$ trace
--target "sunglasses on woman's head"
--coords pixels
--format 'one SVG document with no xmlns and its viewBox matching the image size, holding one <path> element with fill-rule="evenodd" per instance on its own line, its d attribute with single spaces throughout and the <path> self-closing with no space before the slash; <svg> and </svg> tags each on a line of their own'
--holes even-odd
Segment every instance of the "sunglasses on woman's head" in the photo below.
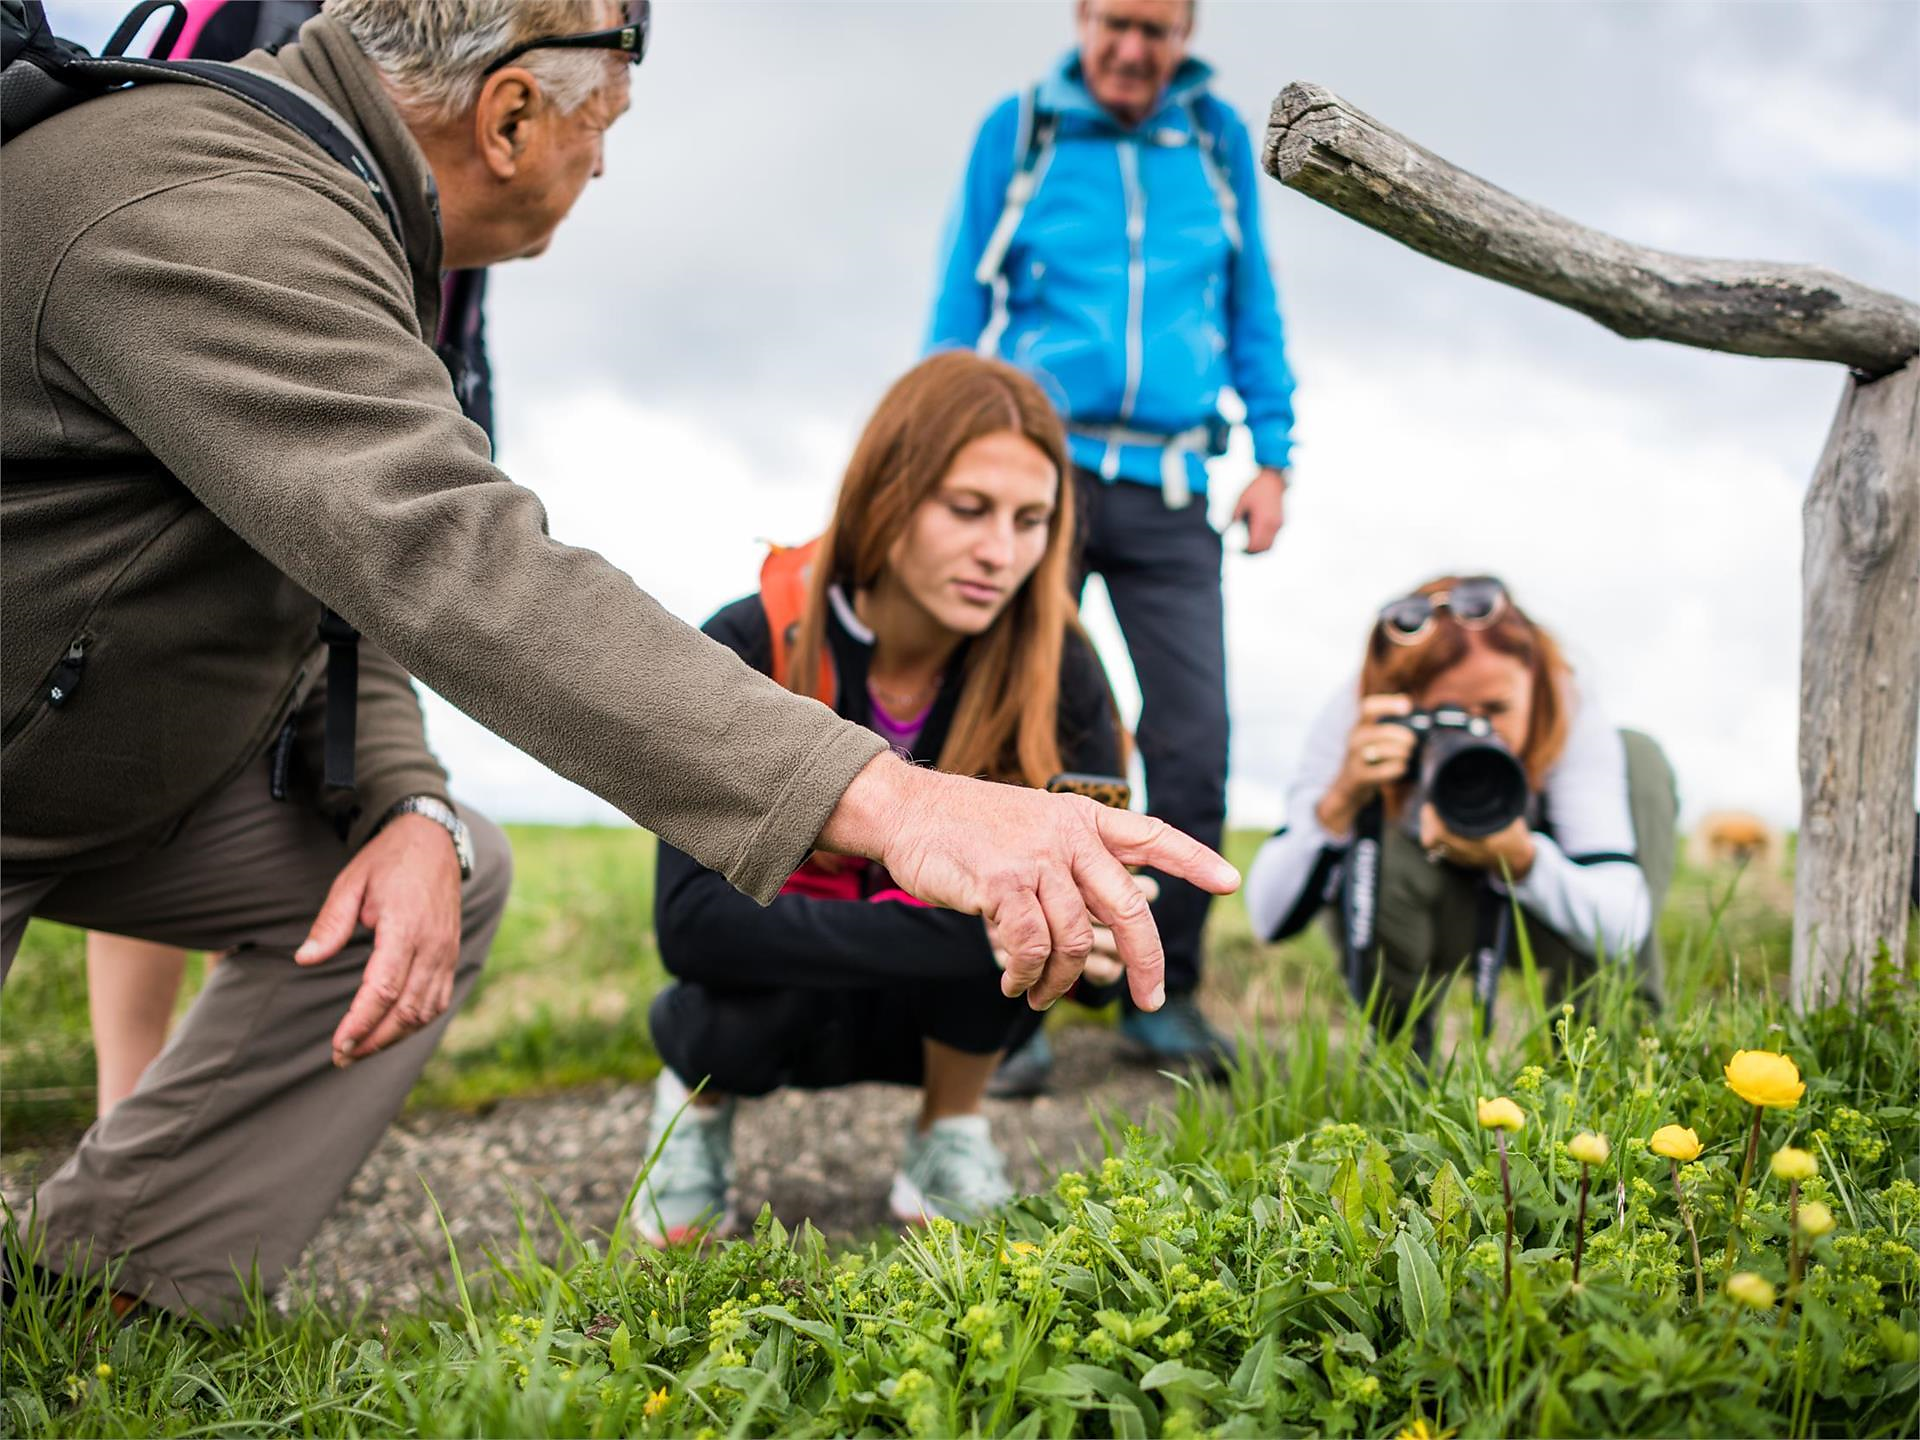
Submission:
<svg viewBox="0 0 1920 1440">
<path fill-rule="evenodd" d="M 1463 579 L 1447 590 L 1426 594 L 1409 595 L 1390 603 L 1380 611 L 1379 622 L 1389 640 L 1405 646 L 1420 643 L 1432 630 L 1439 610 L 1444 608 L 1463 629 L 1480 630 L 1493 624 L 1505 613 L 1510 603 L 1504 585 L 1492 576 L 1477 576 Z"/>
<path fill-rule="evenodd" d="M 624 52 L 631 64 L 638 65 L 644 59 L 650 33 L 651 0 L 624 0 L 624 24 L 615 28 L 564 36 L 544 37 L 518 45 L 490 63 L 483 73 L 490 75 L 530 51 L 542 48 L 602 49 Z"/>
</svg>

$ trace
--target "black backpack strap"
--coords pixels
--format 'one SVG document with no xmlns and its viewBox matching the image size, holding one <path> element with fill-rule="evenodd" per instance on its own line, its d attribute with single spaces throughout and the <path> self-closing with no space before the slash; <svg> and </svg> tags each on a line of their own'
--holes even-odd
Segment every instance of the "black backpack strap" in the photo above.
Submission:
<svg viewBox="0 0 1920 1440">
<path fill-rule="evenodd" d="M 188 10 L 184 0 L 142 0 L 123 19 L 101 52 L 103 56 L 114 57 L 123 56 L 146 22 L 153 14 L 163 9 L 171 11 L 170 17 L 149 53 L 169 56 L 184 32 L 188 17 Z"/>
<path fill-rule="evenodd" d="M 96 58 L 83 56 L 68 63 L 63 78 L 87 83 L 102 91 L 133 83 L 170 82 L 195 83 L 223 91 L 276 118 L 302 134 L 366 184 L 404 250 L 405 233 L 382 170 L 342 117 L 312 93 L 263 73 L 223 62 L 196 60 L 161 61 L 129 57 Z"/>
<path fill-rule="evenodd" d="M 354 788 L 359 635 L 352 625 L 328 607 L 319 623 L 319 633 L 328 647 L 323 752 L 323 788 L 329 792 L 351 792 Z"/>
</svg>

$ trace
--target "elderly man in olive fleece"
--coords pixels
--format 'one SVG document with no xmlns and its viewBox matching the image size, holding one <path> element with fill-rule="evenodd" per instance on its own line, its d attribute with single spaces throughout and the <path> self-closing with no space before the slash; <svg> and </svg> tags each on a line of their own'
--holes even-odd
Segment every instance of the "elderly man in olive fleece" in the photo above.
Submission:
<svg viewBox="0 0 1920 1440">
<path fill-rule="evenodd" d="M 1127 864 L 1152 864 L 1224 891 L 1236 878 L 1220 857 L 1158 823 L 1061 798 L 917 770 L 891 759 L 877 738 L 767 681 L 666 612 L 599 556 L 551 541 L 537 499 L 493 467 L 483 434 L 462 416 L 432 345 L 442 271 L 540 253 L 602 160 L 602 136 L 625 108 L 641 7 L 559 0 L 333 0 L 292 46 L 244 62 L 325 102 L 375 159 L 400 217 L 397 235 L 360 179 L 302 136 L 235 97 L 192 84 L 145 84 L 54 115 L 4 147 L 4 409 L 4 817 L 0 911 L 9 963 L 32 914 L 179 945 L 231 950 L 162 1058 L 38 1194 L 48 1264 L 63 1270 L 116 1257 L 119 1295 L 225 1319 L 253 1267 L 271 1284 L 302 1250 L 392 1116 L 482 962 L 507 890 L 506 845 L 482 818 L 452 812 L 407 672 L 764 901 L 815 846 L 874 858 L 921 898 L 980 914 L 1009 960 L 1005 988 L 1044 1006 L 1071 984 L 1093 943 L 1092 918 L 1112 927 L 1141 1003 L 1157 1003 L 1162 953 Z M 362 631 L 355 807 L 324 816 L 316 785 L 322 602 Z"/>
</svg>

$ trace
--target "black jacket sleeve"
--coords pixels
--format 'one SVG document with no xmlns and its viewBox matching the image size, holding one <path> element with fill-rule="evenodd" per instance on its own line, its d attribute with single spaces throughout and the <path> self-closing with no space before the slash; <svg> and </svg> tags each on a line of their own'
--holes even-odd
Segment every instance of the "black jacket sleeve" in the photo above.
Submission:
<svg viewBox="0 0 1920 1440">
<path fill-rule="evenodd" d="M 839 989 L 913 980 L 951 979 L 998 974 L 981 920 L 971 916 L 893 901 L 866 902 L 781 894 L 763 908 L 735 890 L 718 874 L 661 840 L 656 873 L 655 926 L 663 963 L 678 978 L 720 985 Z M 734 603 L 716 614 L 703 629 L 763 673 L 771 673 L 771 645 L 763 609 L 756 595 Z"/>
</svg>

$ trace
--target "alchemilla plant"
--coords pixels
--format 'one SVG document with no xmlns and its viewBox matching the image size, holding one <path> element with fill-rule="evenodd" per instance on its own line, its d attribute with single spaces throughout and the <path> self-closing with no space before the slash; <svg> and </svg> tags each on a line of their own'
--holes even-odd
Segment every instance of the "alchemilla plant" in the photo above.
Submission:
<svg viewBox="0 0 1920 1440">
<path fill-rule="evenodd" d="M 574 1238 L 558 1258 L 524 1247 L 471 1278 L 453 1259 L 459 1302 L 444 1314 L 354 1323 L 308 1313 L 217 1336 L 174 1323 L 119 1327 L 98 1303 L 67 1293 L 23 1295 L 5 1333 L 5 1424 L 14 1434 L 305 1433 L 672 1435 L 1592 1435 L 1911 1435 L 1920 1429 L 1920 1003 L 1913 982 L 1884 967 L 1862 1009 L 1795 1017 L 1749 986 L 1742 999 L 1693 994 L 1653 1021 L 1614 982 L 1558 1011 L 1532 1001 L 1532 1022 L 1499 1048 L 1471 1038 L 1430 1074 L 1397 1042 L 1337 1043 L 1325 1021 L 1304 1025 L 1289 1051 L 1256 1056 L 1226 1090 L 1193 1089 L 1151 1128 L 1110 1131 L 1108 1156 L 975 1230 L 939 1223 L 898 1243 L 845 1254 L 763 1218 L 751 1241 L 665 1256 Z"/>
</svg>

